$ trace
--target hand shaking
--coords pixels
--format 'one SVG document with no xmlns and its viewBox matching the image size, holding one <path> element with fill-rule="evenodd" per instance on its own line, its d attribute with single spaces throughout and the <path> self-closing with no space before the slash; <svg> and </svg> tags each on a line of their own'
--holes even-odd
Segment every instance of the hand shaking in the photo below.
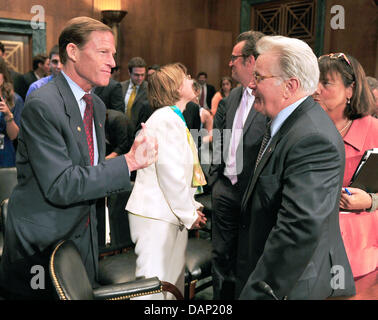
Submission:
<svg viewBox="0 0 378 320">
<path fill-rule="evenodd" d="M 158 147 L 157 138 L 147 135 L 147 129 L 144 123 L 142 123 L 142 129 L 140 133 L 136 138 L 129 152 L 125 156 L 127 163 L 130 172 L 135 170 L 142 169 L 156 162 L 158 158 Z"/>
</svg>

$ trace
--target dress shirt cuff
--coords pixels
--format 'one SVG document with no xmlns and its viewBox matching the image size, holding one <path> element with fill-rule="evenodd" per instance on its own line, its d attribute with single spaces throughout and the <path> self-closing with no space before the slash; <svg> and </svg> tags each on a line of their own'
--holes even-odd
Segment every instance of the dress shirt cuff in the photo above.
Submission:
<svg viewBox="0 0 378 320">
<path fill-rule="evenodd" d="M 370 209 L 369 207 L 369 209 L 365 211 L 368 212 L 373 212 L 378 209 L 378 195 L 374 193 L 369 193 L 369 194 L 372 199 L 372 205 Z"/>
</svg>

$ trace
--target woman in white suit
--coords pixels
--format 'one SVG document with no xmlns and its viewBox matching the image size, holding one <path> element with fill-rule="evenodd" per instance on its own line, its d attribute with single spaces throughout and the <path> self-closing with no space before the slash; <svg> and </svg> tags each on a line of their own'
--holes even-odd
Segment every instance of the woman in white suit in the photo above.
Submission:
<svg viewBox="0 0 378 320">
<path fill-rule="evenodd" d="M 150 277 L 157 276 L 161 280 L 175 284 L 183 293 L 184 289 L 185 255 L 188 237 L 188 229 L 201 228 L 207 221 L 202 211 L 202 205 L 194 200 L 196 189 L 206 183 L 204 176 L 198 161 L 197 151 L 182 114 L 187 103 L 195 97 L 193 89 L 193 81 L 186 73 L 186 68 L 179 63 L 164 66 L 155 72 L 149 79 L 148 89 L 150 102 L 155 111 L 146 123 L 148 134 L 156 137 L 158 141 L 158 160 L 155 164 L 138 171 L 134 187 L 126 207 L 129 214 L 130 231 L 132 240 L 135 244 L 135 251 L 137 255 L 136 268 L 136 277 Z M 142 298 L 161 299 L 171 299 L 172 295 L 157 294 Z"/>
</svg>

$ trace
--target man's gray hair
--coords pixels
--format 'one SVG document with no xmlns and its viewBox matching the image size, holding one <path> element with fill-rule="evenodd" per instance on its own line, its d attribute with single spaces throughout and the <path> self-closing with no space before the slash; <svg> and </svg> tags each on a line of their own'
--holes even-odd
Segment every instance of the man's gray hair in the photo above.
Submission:
<svg viewBox="0 0 378 320">
<path fill-rule="evenodd" d="M 256 43 L 258 54 L 263 54 L 269 52 L 279 55 L 279 60 L 280 76 L 285 80 L 289 79 L 294 77 L 299 80 L 302 91 L 309 95 L 313 94 L 317 88 L 320 74 L 318 65 L 318 61 L 315 55 L 309 45 L 303 41 L 298 39 L 281 36 L 265 36 Z"/>
</svg>

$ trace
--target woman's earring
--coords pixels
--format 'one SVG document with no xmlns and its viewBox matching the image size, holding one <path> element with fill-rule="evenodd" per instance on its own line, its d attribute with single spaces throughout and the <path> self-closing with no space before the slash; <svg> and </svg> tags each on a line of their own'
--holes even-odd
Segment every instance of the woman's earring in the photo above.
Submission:
<svg viewBox="0 0 378 320">
<path fill-rule="evenodd" d="M 347 98 L 347 104 L 350 104 L 350 98 Z"/>
</svg>

